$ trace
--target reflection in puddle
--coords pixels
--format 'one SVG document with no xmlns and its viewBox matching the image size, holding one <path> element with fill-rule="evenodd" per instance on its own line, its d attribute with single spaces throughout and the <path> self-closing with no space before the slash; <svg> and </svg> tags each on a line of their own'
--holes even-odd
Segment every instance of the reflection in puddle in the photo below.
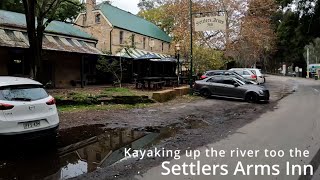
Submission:
<svg viewBox="0 0 320 180">
<path fill-rule="evenodd" d="M 164 130 L 159 133 L 149 133 L 127 129 L 118 130 L 109 130 L 98 136 L 94 137 L 72 144 L 51 152 L 47 149 L 42 147 L 47 145 L 40 143 L 17 147 L 12 151 L 8 151 L 1 154 L 5 157 L 0 157 L 0 180 L 5 179 L 36 179 L 55 180 L 66 179 L 78 176 L 85 173 L 94 171 L 99 167 L 105 167 L 124 160 L 124 148 L 140 149 L 148 147 L 164 137 L 169 136 L 167 133 L 173 133 L 172 129 L 168 131 Z M 58 138 L 64 138 L 63 136 Z"/>
<path fill-rule="evenodd" d="M 124 146 L 130 146 L 130 144 L 141 137 L 145 136 L 145 133 L 131 130 L 112 130 L 95 138 L 92 138 L 69 146 L 64 148 L 59 149 L 59 151 L 61 162 L 67 162 L 68 164 L 64 166 L 61 171 L 61 178 L 64 179 L 74 177 L 84 173 L 91 172 L 97 169 L 97 167 L 100 167 L 103 162 L 107 161 L 110 157 L 114 156 L 115 152 Z M 79 149 L 76 147 L 84 147 Z M 77 149 L 70 152 L 70 150 Z"/>
</svg>

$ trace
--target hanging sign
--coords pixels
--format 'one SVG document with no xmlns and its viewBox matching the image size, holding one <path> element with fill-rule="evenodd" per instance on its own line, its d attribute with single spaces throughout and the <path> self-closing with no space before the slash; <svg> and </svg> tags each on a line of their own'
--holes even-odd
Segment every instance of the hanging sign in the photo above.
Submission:
<svg viewBox="0 0 320 180">
<path fill-rule="evenodd" d="M 214 16 L 212 17 L 207 17 L 195 18 L 195 31 L 214 31 L 219 30 L 226 31 L 226 20 L 225 16 Z"/>
</svg>

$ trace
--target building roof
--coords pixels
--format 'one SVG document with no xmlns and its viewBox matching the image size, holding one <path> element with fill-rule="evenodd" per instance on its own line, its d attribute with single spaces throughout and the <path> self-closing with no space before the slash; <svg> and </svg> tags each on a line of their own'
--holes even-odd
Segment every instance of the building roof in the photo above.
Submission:
<svg viewBox="0 0 320 180">
<path fill-rule="evenodd" d="M 46 33 L 43 37 L 43 49 L 47 50 L 60 51 L 77 53 L 86 54 L 102 54 L 102 52 L 98 50 L 98 49 L 94 47 L 94 43 L 92 41 L 76 38 L 63 36 L 54 34 L 50 34 Z M 16 30 L 2 29 L 0 26 L 0 47 L 10 47 L 25 48 L 29 48 L 29 45 L 28 36 L 26 32 L 20 30 Z"/>
<path fill-rule="evenodd" d="M 40 85 L 42 84 L 38 82 L 31 79 L 18 77 L 6 76 L 0 76 L 0 87 L 6 86 L 17 85 Z"/>
<path fill-rule="evenodd" d="M 48 26 L 45 31 L 49 33 L 54 33 L 83 38 L 88 39 L 95 39 L 89 34 L 85 32 L 71 24 L 59 21 L 52 21 Z M 0 10 L 0 26 L 4 26 L 21 28 L 25 29 L 26 28 L 26 24 L 25 15 L 21 13 L 12 12 L 10 11 Z"/>
<path fill-rule="evenodd" d="M 123 29 L 141 34 L 147 36 L 167 42 L 171 42 L 171 38 L 162 30 L 159 27 L 152 23 L 142 18 L 132 14 L 131 13 L 118 8 L 113 6 L 106 2 L 104 2 L 97 5 L 96 9 L 100 10 L 113 26 Z"/>
</svg>

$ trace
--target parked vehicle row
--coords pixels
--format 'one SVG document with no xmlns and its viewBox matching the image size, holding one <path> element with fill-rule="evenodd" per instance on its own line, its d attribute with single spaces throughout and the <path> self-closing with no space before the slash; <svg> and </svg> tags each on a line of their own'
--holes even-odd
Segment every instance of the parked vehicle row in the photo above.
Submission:
<svg viewBox="0 0 320 180">
<path fill-rule="evenodd" d="M 208 71 L 201 76 L 201 80 L 195 82 L 194 90 L 202 95 L 202 96 L 207 97 L 213 96 L 233 98 L 245 100 L 249 102 L 268 101 L 270 96 L 269 90 L 265 87 L 258 84 L 265 83 L 265 78 L 260 71 L 261 70 L 255 69 L 235 68 L 228 70 L 212 70 Z"/>
<path fill-rule="evenodd" d="M 235 71 L 229 70 L 211 70 L 209 71 L 208 71 L 203 75 L 199 78 L 203 79 L 207 79 L 205 78 L 214 76 L 218 75 L 221 75 L 230 76 L 238 79 L 247 83 L 248 84 L 259 84 L 255 81 L 247 79 L 243 76 L 239 74 Z"/>
</svg>

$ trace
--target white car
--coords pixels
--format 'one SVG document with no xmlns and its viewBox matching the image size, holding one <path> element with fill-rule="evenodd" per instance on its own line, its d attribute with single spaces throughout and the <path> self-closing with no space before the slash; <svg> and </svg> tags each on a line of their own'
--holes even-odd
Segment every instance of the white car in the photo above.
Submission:
<svg viewBox="0 0 320 180">
<path fill-rule="evenodd" d="M 239 74 L 243 76 L 245 78 L 252 81 L 257 81 L 257 74 L 256 76 L 253 72 L 246 68 L 233 68 L 231 69 L 230 70 L 230 71 L 234 71 Z"/>
<path fill-rule="evenodd" d="M 250 68 L 252 69 L 248 69 L 255 74 L 256 76 L 257 74 L 257 82 L 260 84 L 265 83 L 265 78 L 263 74 L 261 73 L 260 69 Z"/>
<path fill-rule="evenodd" d="M 0 76 L 0 135 L 12 135 L 23 134 L 33 132 L 42 132 L 54 130 L 55 131 L 58 127 L 59 123 L 59 119 L 57 109 L 55 103 L 55 99 L 51 96 L 47 94 L 41 83 L 35 81 L 30 79 L 24 78 L 12 77 L 4 76 Z"/>
</svg>

